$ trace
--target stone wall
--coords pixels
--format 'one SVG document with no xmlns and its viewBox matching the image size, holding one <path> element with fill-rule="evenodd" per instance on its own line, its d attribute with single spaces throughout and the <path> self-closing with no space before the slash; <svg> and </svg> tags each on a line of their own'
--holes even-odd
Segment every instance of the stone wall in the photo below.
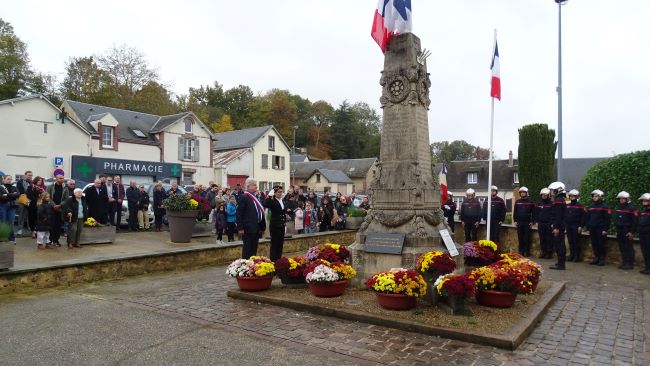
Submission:
<svg viewBox="0 0 650 366">
<path fill-rule="evenodd" d="M 177 249 L 162 253 L 155 253 L 116 259 L 100 259 L 72 265 L 53 266 L 35 269 L 0 272 L 0 295 L 10 293 L 72 285 L 158 272 L 181 270 L 190 270 L 206 266 L 222 265 L 241 257 L 242 243 L 223 246 L 216 246 L 212 245 L 201 248 Z M 286 239 L 284 245 L 284 253 L 304 252 L 310 247 L 319 243 L 328 242 L 349 245 L 355 241 L 355 231 L 341 231 L 304 235 L 298 235 Z M 269 256 L 270 240 L 261 240 L 258 250 L 259 255 Z"/>
<path fill-rule="evenodd" d="M 513 225 L 507 225 L 503 224 L 501 231 L 501 246 L 505 245 L 506 250 L 513 251 L 518 251 L 518 241 L 516 229 Z M 620 253 L 616 237 L 609 235 L 607 241 L 607 247 L 606 264 L 620 264 Z M 589 233 L 581 234 L 581 241 L 582 257 L 583 261 L 591 261 L 593 258 Z M 533 257 L 539 257 L 540 253 L 539 238 L 537 231 L 534 227 L 531 231 L 531 253 Z M 635 264 L 643 269 L 644 262 L 639 245 L 640 243 L 638 239 L 634 239 L 635 259 Z M 464 243 L 464 232 L 462 224 L 456 221 L 454 237 L 457 243 Z M 486 226 L 482 223 L 478 232 L 478 238 L 486 238 Z M 568 241 L 566 241 L 567 251 L 567 257 L 569 254 L 569 250 Z"/>
</svg>

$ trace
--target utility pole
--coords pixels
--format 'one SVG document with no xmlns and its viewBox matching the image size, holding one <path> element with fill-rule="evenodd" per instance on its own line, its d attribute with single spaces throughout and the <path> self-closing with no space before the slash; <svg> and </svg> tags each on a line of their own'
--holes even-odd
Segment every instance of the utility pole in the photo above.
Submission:
<svg viewBox="0 0 650 366">
<path fill-rule="evenodd" d="M 563 140 L 562 117 L 562 19 L 561 12 L 562 6 L 569 0 L 554 0 L 558 5 L 558 85 L 556 90 L 558 95 L 558 147 L 557 170 L 557 181 L 563 181 Z"/>
</svg>

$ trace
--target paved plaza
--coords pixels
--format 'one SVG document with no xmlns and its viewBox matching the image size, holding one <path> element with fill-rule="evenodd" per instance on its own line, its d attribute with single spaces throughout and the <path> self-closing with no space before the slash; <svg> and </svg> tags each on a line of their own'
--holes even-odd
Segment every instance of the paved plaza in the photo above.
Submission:
<svg viewBox="0 0 650 366">
<path fill-rule="evenodd" d="M 3 365 L 46 364 L 50 365 L 213 364 L 257 363 L 271 365 L 346 365 L 350 364 L 439 365 L 646 365 L 650 363 L 650 289 L 650 278 L 633 271 L 623 272 L 612 267 L 595 268 L 586 264 L 574 264 L 565 272 L 544 271 L 545 278 L 568 281 L 566 290 L 528 339 L 514 352 L 321 316 L 227 298 L 226 291 L 235 287 L 235 282 L 224 275 L 225 267 L 204 268 L 191 271 L 142 276 L 116 281 L 109 281 L 63 289 L 4 296 L 0 301 L 0 351 Z"/>
</svg>

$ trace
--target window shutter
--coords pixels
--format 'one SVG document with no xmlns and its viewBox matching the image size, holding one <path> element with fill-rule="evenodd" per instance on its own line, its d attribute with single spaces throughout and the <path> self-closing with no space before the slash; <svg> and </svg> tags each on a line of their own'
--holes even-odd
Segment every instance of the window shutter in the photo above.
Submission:
<svg viewBox="0 0 650 366">
<path fill-rule="evenodd" d="M 262 154 L 262 164 L 261 168 L 264 169 L 268 169 L 268 154 Z"/>
<path fill-rule="evenodd" d="M 102 123 L 100 122 L 98 122 L 98 126 L 99 142 L 99 150 L 102 150 L 103 148 L 103 132 Z"/>
<path fill-rule="evenodd" d="M 178 140 L 178 160 L 181 161 L 183 160 L 184 156 L 184 139 L 183 137 L 179 137 Z"/>
<path fill-rule="evenodd" d="M 200 161 L 200 156 L 199 151 L 200 153 L 199 139 L 197 138 L 193 141 L 195 141 L 194 150 L 194 161 L 196 162 Z"/>
<path fill-rule="evenodd" d="M 113 128 L 113 139 L 114 139 L 113 143 L 113 147 L 115 151 L 118 151 L 119 130 L 117 126 Z"/>
</svg>

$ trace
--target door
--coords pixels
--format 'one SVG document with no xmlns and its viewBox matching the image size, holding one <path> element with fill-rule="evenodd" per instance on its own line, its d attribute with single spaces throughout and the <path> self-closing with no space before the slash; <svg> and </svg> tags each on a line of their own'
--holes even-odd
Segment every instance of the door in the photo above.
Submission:
<svg viewBox="0 0 650 366">
<path fill-rule="evenodd" d="M 235 188 L 240 183 L 241 187 L 245 188 L 245 181 L 248 177 L 249 176 L 241 175 L 227 175 L 227 180 L 228 186 L 231 188 Z"/>
</svg>

